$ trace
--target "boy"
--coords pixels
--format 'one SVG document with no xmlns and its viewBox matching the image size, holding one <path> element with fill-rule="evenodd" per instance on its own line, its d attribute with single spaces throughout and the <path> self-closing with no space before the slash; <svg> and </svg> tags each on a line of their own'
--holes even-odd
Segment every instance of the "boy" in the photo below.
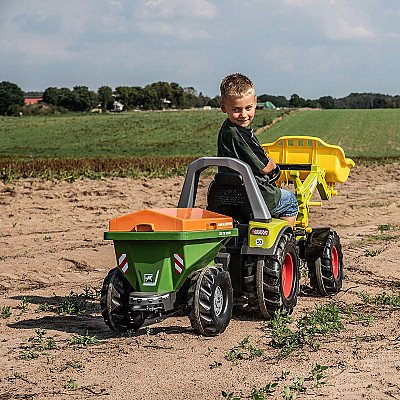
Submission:
<svg viewBox="0 0 400 400">
<path fill-rule="evenodd" d="M 273 217 L 282 219 L 287 221 L 293 229 L 298 211 L 298 204 L 296 198 L 292 192 L 278 188 L 270 182 L 269 174 L 276 168 L 275 162 L 267 156 L 249 125 L 254 118 L 257 100 L 253 83 L 249 78 L 244 75 L 237 73 L 226 76 L 222 81 L 220 86 L 221 94 L 221 109 L 228 117 L 223 124 L 220 130 L 218 138 L 218 157 L 231 157 L 239 159 L 247 163 L 252 170 L 263 197 L 270 212 Z"/>
</svg>

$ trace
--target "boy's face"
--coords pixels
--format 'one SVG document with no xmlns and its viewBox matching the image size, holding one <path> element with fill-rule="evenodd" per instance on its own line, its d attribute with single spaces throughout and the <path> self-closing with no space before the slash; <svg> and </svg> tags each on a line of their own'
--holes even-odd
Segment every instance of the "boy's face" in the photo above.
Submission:
<svg viewBox="0 0 400 400">
<path fill-rule="evenodd" d="M 229 120 L 233 123 L 242 127 L 248 127 L 253 119 L 255 114 L 256 106 L 257 99 L 254 93 L 254 90 L 252 90 L 242 97 L 237 99 L 233 98 L 226 98 L 221 101 L 221 110 L 228 115 Z"/>
</svg>

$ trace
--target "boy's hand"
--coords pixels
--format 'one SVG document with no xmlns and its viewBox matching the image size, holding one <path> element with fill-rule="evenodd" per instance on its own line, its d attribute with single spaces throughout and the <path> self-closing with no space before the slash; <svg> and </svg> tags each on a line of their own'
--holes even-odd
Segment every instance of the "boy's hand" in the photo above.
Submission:
<svg viewBox="0 0 400 400">
<path fill-rule="evenodd" d="M 268 164 L 263 168 L 261 172 L 264 174 L 268 174 L 267 175 L 273 171 L 277 166 L 274 161 L 270 158 Z"/>
</svg>

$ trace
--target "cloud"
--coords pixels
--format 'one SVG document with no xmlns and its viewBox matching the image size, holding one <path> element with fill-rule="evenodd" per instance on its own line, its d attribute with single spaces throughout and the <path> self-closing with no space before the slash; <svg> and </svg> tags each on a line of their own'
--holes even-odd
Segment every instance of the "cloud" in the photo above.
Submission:
<svg viewBox="0 0 400 400">
<path fill-rule="evenodd" d="M 372 39 L 376 37 L 376 34 L 370 29 L 364 26 L 360 25 L 355 25 L 346 20 L 342 16 L 328 22 L 326 27 L 327 37 L 332 40 L 343 40 L 347 41 L 356 40 Z"/>
<path fill-rule="evenodd" d="M 24 14 L 16 16 L 13 21 L 17 23 L 19 30 L 23 32 L 39 34 L 43 35 L 60 33 L 61 16 L 55 14 L 49 15 L 42 11 L 38 11 L 31 14 Z"/>
<path fill-rule="evenodd" d="M 213 18 L 216 13 L 216 6 L 206 0 L 146 0 L 145 6 L 142 10 L 143 15 L 155 17 L 155 19 L 163 19 L 186 18 L 192 19 L 199 18 Z"/>
<path fill-rule="evenodd" d="M 212 38 L 211 30 L 204 29 L 203 21 L 213 19 L 216 15 L 216 6 L 205 0 L 148 0 L 143 7 L 139 7 L 135 10 L 134 19 L 134 26 L 142 33 L 148 35 L 157 36 L 161 38 L 172 38 L 184 41 L 188 41 L 198 39 L 208 39 Z"/>
</svg>

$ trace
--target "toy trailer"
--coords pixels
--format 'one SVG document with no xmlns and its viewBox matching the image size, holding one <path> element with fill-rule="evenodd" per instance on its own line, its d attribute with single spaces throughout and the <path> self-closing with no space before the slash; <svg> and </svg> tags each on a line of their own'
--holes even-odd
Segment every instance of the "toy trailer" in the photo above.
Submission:
<svg viewBox="0 0 400 400">
<path fill-rule="evenodd" d="M 237 229 L 233 227 L 232 218 L 199 208 L 162 208 L 164 209 L 143 210 L 111 220 L 109 224 L 109 231 L 105 233 L 105 239 L 113 240 L 117 262 L 117 267 L 110 271 L 103 285 L 101 304 L 103 317 L 112 330 L 123 332 L 130 329 L 135 330 L 146 324 L 159 320 L 181 309 L 190 308 L 189 317 L 195 329 L 204 334 L 213 334 L 216 329 L 219 333 L 224 330 L 230 321 L 232 310 L 232 289 L 229 275 L 224 269 L 222 264 L 215 262 L 220 249 L 227 238 L 237 236 Z"/>
</svg>

